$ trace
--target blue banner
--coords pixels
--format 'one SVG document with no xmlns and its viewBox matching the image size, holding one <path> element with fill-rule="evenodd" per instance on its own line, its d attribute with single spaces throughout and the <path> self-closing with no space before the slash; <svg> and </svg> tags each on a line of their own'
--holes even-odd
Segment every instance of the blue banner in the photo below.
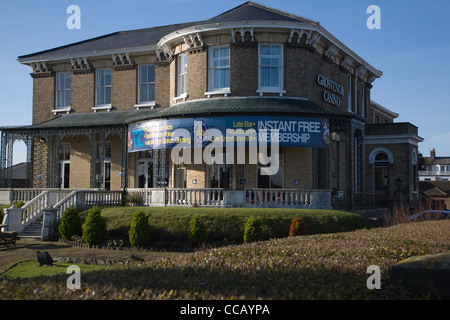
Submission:
<svg viewBox="0 0 450 320">
<path fill-rule="evenodd" d="M 203 147 L 213 142 L 218 143 L 222 142 L 224 147 L 229 142 L 244 143 L 248 145 L 265 142 L 269 145 L 276 139 L 281 147 L 298 147 L 329 148 L 329 125 L 327 120 L 322 118 L 295 117 L 245 116 L 227 117 L 184 118 L 161 120 L 152 120 L 134 124 L 129 126 L 128 139 L 128 151 L 133 152 L 157 149 L 168 149 L 173 148 L 181 143 L 194 147 Z"/>
</svg>

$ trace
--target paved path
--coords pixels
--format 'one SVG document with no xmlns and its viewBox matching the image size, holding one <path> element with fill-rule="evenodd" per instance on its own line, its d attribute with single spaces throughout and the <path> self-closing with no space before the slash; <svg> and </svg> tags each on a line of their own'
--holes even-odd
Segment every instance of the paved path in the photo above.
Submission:
<svg viewBox="0 0 450 320">
<path fill-rule="evenodd" d="M 90 259 L 130 260 L 132 260 L 131 255 L 136 256 L 143 260 L 148 261 L 160 258 L 167 258 L 176 256 L 186 253 L 174 252 L 146 252 L 134 250 L 120 250 L 98 249 L 83 248 L 73 247 L 63 243 L 57 242 L 43 242 L 32 240 L 23 240 L 21 239 L 16 242 L 16 246 L 9 245 L 8 247 L 0 246 L 0 274 L 4 272 L 16 263 L 23 260 L 32 259 L 36 259 L 36 251 L 47 251 L 53 259 L 60 257 L 68 257 L 72 259 L 80 258 L 85 260 Z"/>
</svg>

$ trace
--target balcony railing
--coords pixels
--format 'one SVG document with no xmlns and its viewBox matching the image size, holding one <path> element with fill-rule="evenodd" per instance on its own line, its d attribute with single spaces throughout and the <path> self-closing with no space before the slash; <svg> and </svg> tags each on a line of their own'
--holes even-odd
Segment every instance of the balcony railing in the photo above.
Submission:
<svg viewBox="0 0 450 320">
<path fill-rule="evenodd" d="M 450 176 L 450 171 L 419 171 L 419 176 Z"/>
</svg>

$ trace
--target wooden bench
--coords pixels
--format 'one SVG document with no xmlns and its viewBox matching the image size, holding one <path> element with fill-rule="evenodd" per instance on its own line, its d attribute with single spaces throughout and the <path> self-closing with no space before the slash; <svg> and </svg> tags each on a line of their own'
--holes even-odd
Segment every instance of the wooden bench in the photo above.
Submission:
<svg viewBox="0 0 450 320">
<path fill-rule="evenodd" d="M 17 233 L 18 232 L 12 231 L 3 231 L 5 232 L 0 232 L 0 245 L 4 245 L 7 247 L 9 243 L 10 244 L 16 245 Z"/>
</svg>

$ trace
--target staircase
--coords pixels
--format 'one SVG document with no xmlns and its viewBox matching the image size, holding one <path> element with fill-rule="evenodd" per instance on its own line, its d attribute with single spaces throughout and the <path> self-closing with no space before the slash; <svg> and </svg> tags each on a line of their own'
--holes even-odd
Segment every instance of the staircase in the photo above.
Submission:
<svg viewBox="0 0 450 320">
<path fill-rule="evenodd" d="M 18 237 L 21 239 L 37 240 L 41 240 L 42 235 L 43 219 L 43 214 L 42 216 L 38 218 L 34 221 L 29 224 L 25 227 L 24 226 L 23 230 L 18 233 Z"/>
</svg>

